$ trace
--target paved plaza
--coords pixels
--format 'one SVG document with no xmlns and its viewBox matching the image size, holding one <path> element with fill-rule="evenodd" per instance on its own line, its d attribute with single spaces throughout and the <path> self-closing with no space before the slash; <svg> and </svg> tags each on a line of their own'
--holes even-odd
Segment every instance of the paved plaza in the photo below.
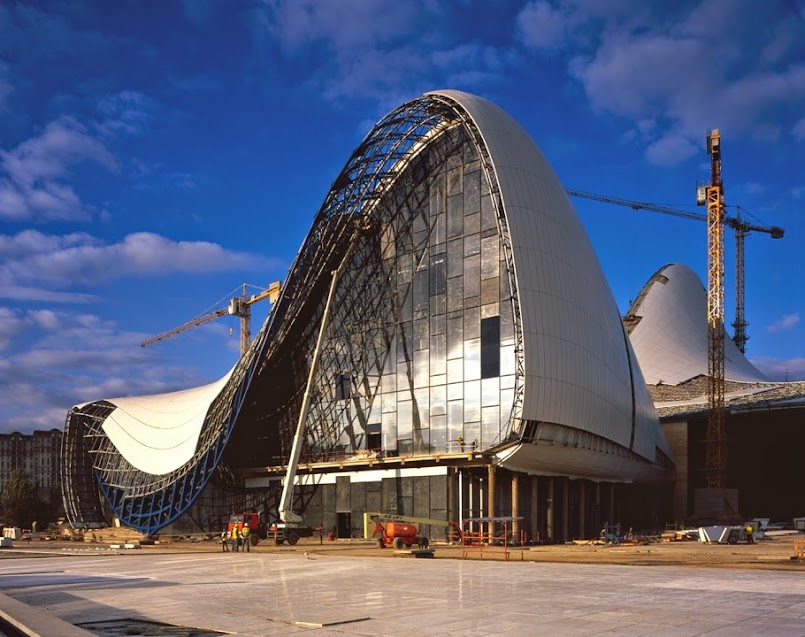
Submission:
<svg viewBox="0 0 805 637">
<path fill-rule="evenodd" d="M 788 637 L 805 636 L 805 576 L 800 572 L 760 570 L 570 564 L 349 557 L 323 554 L 157 553 L 145 549 L 118 554 L 100 552 L 77 556 L 60 555 L 0 560 L 0 591 L 7 596 L 4 603 L 22 602 L 46 617 L 56 617 L 90 630 L 113 620 L 145 620 L 251 637 L 311 634 L 322 636 L 529 636 L 715 636 L 734 637 L 753 635 Z"/>
</svg>

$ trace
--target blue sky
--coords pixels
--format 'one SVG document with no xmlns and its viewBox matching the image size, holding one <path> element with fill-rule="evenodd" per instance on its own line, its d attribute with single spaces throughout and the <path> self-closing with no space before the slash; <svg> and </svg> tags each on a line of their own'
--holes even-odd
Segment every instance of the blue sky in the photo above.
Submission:
<svg viewBox="0 0 805 637">
<path fill-rule="evenodd" d="M 710 178 L 704 141 L 708 128 L 721 129 L 726 200 L 745 209 L 754 223 L 785 228 L 782 241 L 757 233 L 746 239 L 747 357 L 772 378 L 805 379 L 804 270 L 805 160 L 805 7 L 798 1 L 706 0 L 661 3 L 636 0 L 467 1 L 307 0 L 88 0 L 0 3 L 0 432 L 60 427 L 71 404 L 104 397 L 161 392 L 213 381 L 234 364 L 238 355 L 238 324 L 230 316 L 144 349 L 139 342 L 221 305 L 243 282 L 262 287 L 284 276 L 335 176 L 372 125 L 389 110 L 429 89 L 454 88 L 478 94 L 499 104 L 524 126 L 569 188 L 695 210 L 695 185 Z M 622 313 L 658 267 L 680 261 L 706 277 L 706 224 L 577 199 L 573 201 L 588 231 Z M 734 319 L 734 245 L 727 230 L 727 323 Z M 253 305 L 255 332 L 269 308 Z"/>
</svg>

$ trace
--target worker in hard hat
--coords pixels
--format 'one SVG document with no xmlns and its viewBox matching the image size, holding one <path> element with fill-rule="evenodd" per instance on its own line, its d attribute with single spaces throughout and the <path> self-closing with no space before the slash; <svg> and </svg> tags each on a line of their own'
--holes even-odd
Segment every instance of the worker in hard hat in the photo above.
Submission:
<svg viewBox="0 0 805 637">
<path fill-rule="evenodd" d="M 226 528 L 222 530 L 220 537 L 223 552 L 229 552 L 229 543 L 230 539 L 229 536 L 229 532 Z"/>
<path fill-rule="evenodd" d="M 754 544 L 754 529 L 752 523 L 747 523 L 744 528 L 747 544 Z"/>
<path fill-rule="evenodd" d="M 239 536 L 238 529 L 235 524 L 232 528 L 231 534 L 232 552 L 237 552 L 238 550 Z"/>
<path fill-rule="evenodd" d="M 251 543 L 250 540 L 251 532 L 248 523 L 245 523 L 242 528 L 241 535 L 243 546 L 244 552 L 250 552 L 250 547 Z"/>
</svg>

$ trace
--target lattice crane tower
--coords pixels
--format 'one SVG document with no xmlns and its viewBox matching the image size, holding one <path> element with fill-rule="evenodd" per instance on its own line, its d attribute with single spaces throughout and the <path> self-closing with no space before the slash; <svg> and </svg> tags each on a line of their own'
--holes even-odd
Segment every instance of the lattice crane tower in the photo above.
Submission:
<svg viewBox="0 0 805 637">
<path fill-rule="evenodd" d="M 706 440 L 705 470 L 708 487 L 723 489 L 726 485 L 727 456 L 726 427 L 724 409 L 725 395 L 724 310 L 724 233 L 723 229 L 724 207 L 724 195 L 721 174 L 721 150 L 719 129 L 713 129 L 707 136 L 707 150 L 711 160 L 711 182 L 705 189 L 705 200 L 707 211 L 708 241 L 708 289 L 707 293 L 708 333 L 708 393 L 709 407 Z"/>
</svg>

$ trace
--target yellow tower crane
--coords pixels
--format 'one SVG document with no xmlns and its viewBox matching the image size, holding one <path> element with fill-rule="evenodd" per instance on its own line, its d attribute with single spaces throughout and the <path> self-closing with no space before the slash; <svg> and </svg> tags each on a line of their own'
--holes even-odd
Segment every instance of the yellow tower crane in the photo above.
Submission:
<svg viewBox="0 0 805 637">
<path fill-rule="evenodd" d="M 249 346 L 251 335 L 250 327 L 251 317 L 251 305 L 268 298 L 273 306 L 279 296 L 281 288 L 280 281 L 272 282 L 265 290 L 248 297 L 247 284 L 243 283 L 241 296 L 232 297 L 227 305 L 197 317 L 179 326 L 143 341 L 140 346 L 145 347 L 174 336 L 211 321 L 225 315 L 238 316 L 241 320 L 240 346 L 241 356 L 245 353 Z"/>
<path fill-rule="evenodd" d="M 748 337 L 746 329 L 744 294 L 745 284 L 745 272 L 744 241 L 746 236 L 752 232 L 759 232 L 768 234 L 774 239 L 784 238 L 784 229 L 774 226 L 768 227 L 757 224 L 748 224 L 741 216 L 740 207 L 736 207 L 738 211 L 735 217 L 724 215 L 722 219 L 723 224 L 733 229 L 735 233 L 736 248 L 735 263 L 735 320 L 732 324 L 734 328 L 733 341 L 741 352 L 745 353 Z M 655 204 L 570 189 L 565 190 L 570 196 L 592 200 L 631 208 L 635 210 L 645 210 L 685 218 L 708 222 L 708 215 L 692 211 L 685 211 Z"/>
<path fill-rule="evenodd" d="M 697 194 L 697 204 L 706 205 L 708 228 L 708 286 L 707 290 L 708 342 L 708 419 L 706 436 L 705 477 L 709 488 L 723 490 L 726 486 L 727 454 L 726 427 L 724 409 L 725 380 L 724 331 L 724 249 L 723 240 L 724 192 L 721 174 L 721 150 L 719 129 L 713 129 L 707 136 L 707 150 L 711 160 L 711 175 L 710 184 L 704 188 L 704 193 Z"/>
<path fill-rule="evenodd" d="M 721 147 L 719 129 L 712 129 L 707 135 L 707 149 L 711 162 L 710 185 L 697 188 L 697 204 L 707 206 L 705 215 L 579 191 L 567 190 L 570 195 L 688 218 L 707 221 L 708 253 L 707 310 L 708 330 L 708 418 L 705 442 L 705 478 L 708 489 L 712 490 L 710 512 L 722 518 L 726 508 L 719 511 L 722 502 L 730 509 L 726 492 L 727 466 L 727 444 L 725 410 L 724 293 L 724 224 L 736 231 L 736 318 L 733 324 L 735 331 L 733 340 L 740 351 L 744 353 L 747 338 L 744 311 L 744 239 L 750 231 L 766 232 L 774 239 L 782 238 L 785 232 L 779 227 L 767 227 L 748 224 L 740 218 L 740 207 L 736 218 L 725 215 L 724 191 L 721 175 Z"/>
</svg>

